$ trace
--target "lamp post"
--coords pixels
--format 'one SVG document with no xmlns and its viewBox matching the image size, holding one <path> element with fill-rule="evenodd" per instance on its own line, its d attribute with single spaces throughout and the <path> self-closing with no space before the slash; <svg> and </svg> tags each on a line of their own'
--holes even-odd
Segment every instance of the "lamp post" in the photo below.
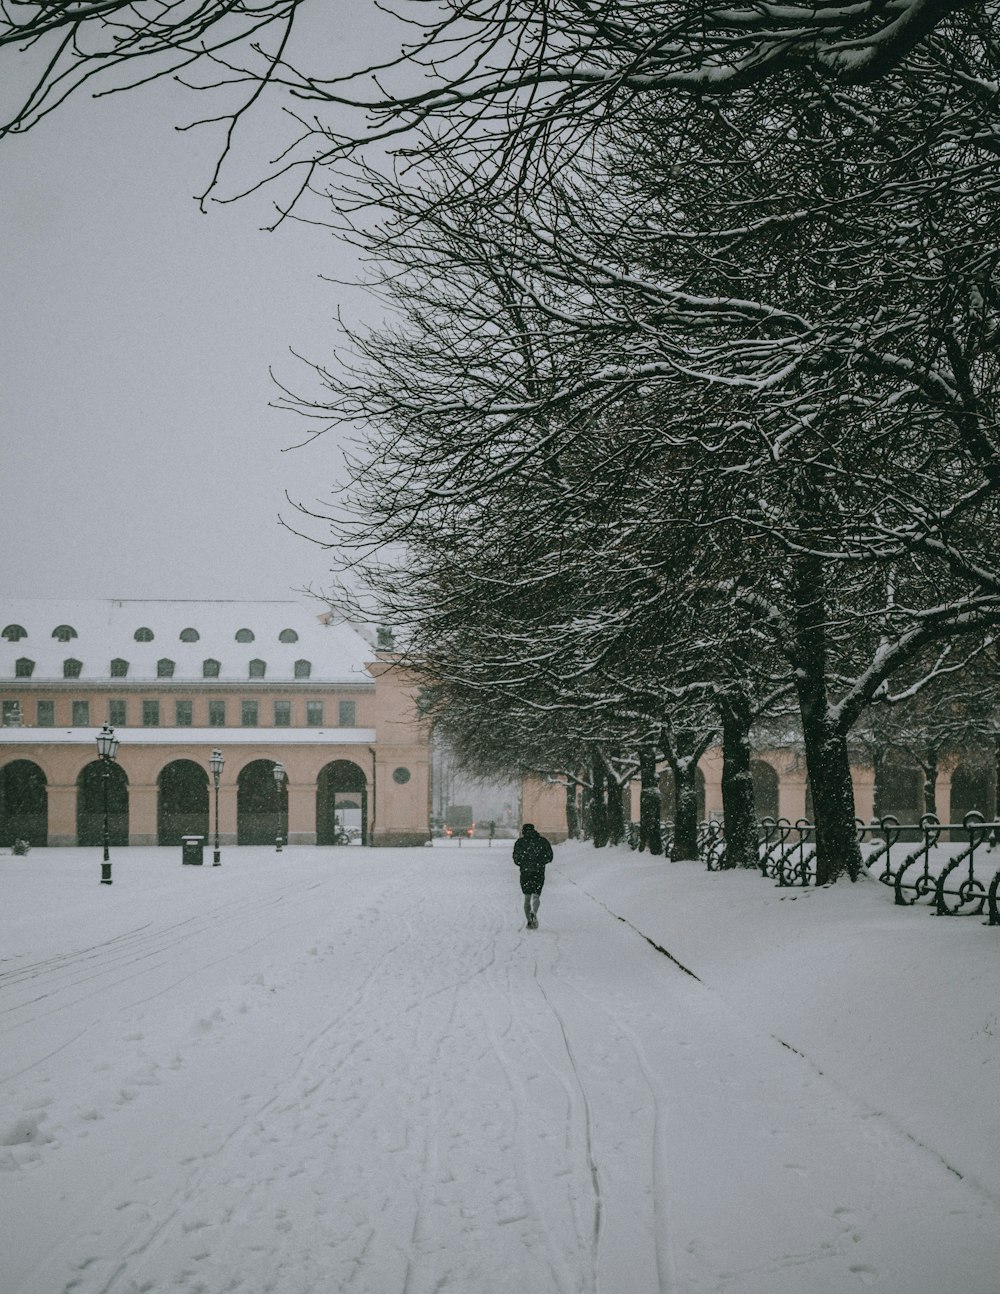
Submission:
<svg viewBox="0 0 1000 1294">
<path fill-rule="evenodd" d="M 214 784 L 214 837 L 213 866 L 221 865 L 219 833 L 219 791 L 220 779 L 224 764 L 224 758 L 220 749 L 216 748 L 212 752 L 209 762 Z"/>
<path fill-rule="evenodd" d="M 103 857 L 101 873 L 101 884 L 112 885 L 112 872 L 110 860 L 109 795 L 110 769 L 111 762 L 115 760 L 119 742 L 112 728 L 106 723 L 96 738 L 98 752 L 102 766 L 103 798 Z"/>
<path fill-rule="evenodd" d="M 276 844 L 276 852 L 281 852 L 282 846 L 281 823 L 281 809 L 280 800 L 283 784 L 285 777 L 285 770 L 283 764 L 279 762 L 274 765 L 273 772 L 278 794 L 277 821 Z"/>
</svg>

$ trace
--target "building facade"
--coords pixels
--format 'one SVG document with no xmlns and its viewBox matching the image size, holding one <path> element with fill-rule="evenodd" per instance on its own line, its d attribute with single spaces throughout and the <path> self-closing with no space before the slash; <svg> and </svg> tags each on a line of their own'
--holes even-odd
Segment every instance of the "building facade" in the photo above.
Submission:
<svg viewBox="0 0 1000 1294">
<path fill-rule="evenodd" d="M 22 837 L 34 845 L 94 845 L 103 837 L 105 791 L 112 844 L 173 845 L 185 834 L 213 835 L 217 800 L 220 843 L 336 844 L 419 845 L 429 840 L 430 759 L 428 733 L 418 714 L 416 685 L 389 653 L 376 650 L 361 633 L 315 605 L 294 602 L 127 600 L 63 602 L 12 600 L 4 603 L 0 633 L 0 847 Z M 106 766 L 98 757 L 95 735 L 107 723 L 119 740 L 116 760 Z M 225 760 L 216 797 L 208 759 L 217 748 Z"/>
<path fill-rule="evenodd" d="M 856 815 L 864 824 L 884 815 L 894 815 L 900 823 L 917 823 L 925 810 L 925 770 L 896 754 L 883 763 L 877 780 L 874 767 L 855 760 L 851 770 Z M 812 801 L 802 749 L 794 746 L 756 751 L 751 767 L 758 818 L 783 818 L 792 823 L 813 820 Z M 942 757 L 935 771 L 934 791 L 937 815 L 942 822 L 959 823 L 973 809 L 988 817 L 997 813 L 997 775 L 981 760 L 954 751 Z M 564 786 L 526 778 L 522 792 L 523 818 L 534 822 L 551 840 L 562 841 L 567 835 L 566 793 Z M 712 747 L 701 758 L 696 774 L 700 819 L 723 820 L 721 747 Z M 661 773 L 664 819 L 673 814 L 673 786 L 670 772 Z M 626 810 L 634 821 L 638 821 L 640 789 L 638 781 L 631 782 L 626 795 Z"/>
</svg>

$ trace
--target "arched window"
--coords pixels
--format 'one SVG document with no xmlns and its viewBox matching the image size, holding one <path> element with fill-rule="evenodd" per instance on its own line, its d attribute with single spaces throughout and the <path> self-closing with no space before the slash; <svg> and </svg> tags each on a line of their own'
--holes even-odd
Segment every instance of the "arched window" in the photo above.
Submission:
<svg viewBox="0 0 1000 1294">
<path fill-rule="evenodd" d="M 974 810 L 987 818 L 991 815 L 994 799 L 991 770 L 985 761 L 981 763 L 963 762 L 953 770 L 951 781 L 949 819 L 951 823 L 961 824 L 966 814 Z M 951 838 L 958 840 L 962 838 L 956 831 Z"/>
<path fill-rule="evenodd" d="M 213 659 L 207 659 L 203 661 L 203 677 L 208 678 L 215 678 L 219 677 L 220 671 L 220 661 Z"/>
<path fill-rule="evenodd" d="M 141 627 L 134 632 L 134 640 L 138 642 L 149 642 L 153 641 L 154 637 L 153 631 L 147 627 Z"/>
<path fill-rule="evenodd" d="M 199 641 L 200 637 L 199 632 L 195 629 L 191 627 L 187 627 L 182 630 L 180 634 L 180 641 L 191 643 Z"/>
<path fill-rule="evenodd" d="M 235 641 L 242 643 L 252 643 L 255 639 L 255 634 L 248 628 L 240 628 L 235 635 Z"/>
<path fill-rule="evenodd" d="M 779 775 L 771 764 L 764 760 L 753 759 L 750 766 L 754 794 L 755 812 L 758 819 L 766 817 L 776 819 L 779 815 Z"/>
<path fill-rule="evenodd" d="M 261 679 L 265 677 L 266 671 L 266 662 L 260 659 L 254 659 L 249 662 L 249 677 L 252 679 Z"/>
<path fill-rule="evenodd" d="M 2 637 L 10 642 L 16 642 L 27 636 L 27 632 L 21 625 L 15 624 L 11 624 L 2 629 Z"/>
<path fill-rule="evenodd" d="M 67 642 L 78 636 L 77 631 L 72 626 L 66 625 L 60 625 L 55 628 L 52 633 L 52 637 L 63 643 Z"/>
<path fill-rule="evenodd" d="M 64 660 L 63 666 L 63 674 L 64 678 L 76 678 L 80 677 L 82 666 L 82 662 L 73 658 Z"/>
<path fill-rule="evenodd" d="M 290 628 L 285 628 L 279 633 L 279 642 L 290 644 L 298 641 L 299 636 L 295 630 Z"/>
<path fill-rule="evenodd" d="M 111 660 L 110 665 L 110 673 L 112 678 L 123 678 L 127 676 L 129 667 L 129 662 L 121 658 L 116 658 Z"/>
<path fill-rule="evenodd" d="M 22 678 L 27 678 L 31 677 L 35 666 L 35 662 L 27 658 L 18 658 L 15 663 L 15 677 Z"/>
<path fill-rule="evenodd" d="M 311 674 L 311 661 L 300 659 L 295 662 L 294 669 L 294 678 L 309 678 Z"/>
<path fill-rule="evenodd" d="M 166 658 L 162 658 L 157 661 L 157 678 L 170 678 L 174 676 L 175 662 Z"/>
</svg>

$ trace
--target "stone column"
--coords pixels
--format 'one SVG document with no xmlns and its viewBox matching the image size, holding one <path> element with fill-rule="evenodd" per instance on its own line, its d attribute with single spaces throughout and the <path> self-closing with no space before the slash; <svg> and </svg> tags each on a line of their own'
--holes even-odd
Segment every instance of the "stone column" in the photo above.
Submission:
<svg viewBox="0 0 1000 1294">
<path fill-rule="evenodd" d="M 786 819 L 793 824 L 800 819 L 806 818 L 808 780 L 805 774 L 801 772 L 789 773 L 779 774 L 778 799 L 778 817 Z"/>
<path fill-rule="evenodd" d="M 724 817 L 722 790 L 722 773 L 723 761 L 721 748 L 713 747 L 708 750 L 700 761 L 699 766 L 704 776 L 705 802 L 704 819 L 721 821 Z M 668 806 L 669 811 L 664 816 L 672 816 L 673 811 L 672 806 Z"/>
<path fill-rule="evenodd" d="M 75 783 L 67 784 L 54 784 L 50 782 L 47 788 L 48 828 L 48 843 L 50 847 L 77 845 L 77 787 Z"/>
<path fill-rule="evenodd" d="M 219 826 L 220 846 L 235 846 L 238 838 L 237 786 L 235 782 L 228 785 L 223 782 L 219 789 Z M 210 789 L 210 793 L 214 798 L 214 787 Z"/>
<path fill-rule="evenodd" d="M 852 766 L 852 777 L 856 816 L 867 825 L 872 821 L 874 813 L 875 775 L 874 767 L 869 766 Z"/>
<path fill-rule="evenodd" d="M 287 833 L 289 845 L 316 845 L 316 787 L 314 783 L 302 784 L 288 782 L 288 824 Z"/>
<path fill-rule="evenodd" d="M 128 789 L 129 817 L 129 846 L 154 846 L 158 844 L 157 816 L 158 798 L 158 789 L 156 784 L 130 783 Z"/>
</svg>

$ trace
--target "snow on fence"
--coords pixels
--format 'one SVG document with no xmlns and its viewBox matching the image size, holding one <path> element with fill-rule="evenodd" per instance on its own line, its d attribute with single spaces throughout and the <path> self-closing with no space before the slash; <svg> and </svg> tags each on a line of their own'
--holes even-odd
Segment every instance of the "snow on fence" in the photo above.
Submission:
<svg viewBox="0 0 1000 1294">
<path fill-rule="evenodd" d="M 880 882 L 894 889 L 896 905 L 909 906 L 923 899 L 932 904 L 937 915 L 979 915 L 988 910 L 988 925 L 999 925 L 1000 855 L 993 852 L 1000 838 L 1000 821 L 988 821 L 978 811 L 970 811 L 960 824 L 942 823 L 932 814 L 925 814 L 917 824 L 902 824 L 889 815 L 876 824 L 858 829 L 865 834 L 878 833 L 882 838 L 865 861 L 870 869 L 881 860 Z M 909 851 L 894 849 L 909 832 L 917 832 L 919 844 Z M 947 831 L 951 844 L 942 844 L 942 837 Z"/>
<path fill-rule="evenodd" d="M 939 915 L 988 915 L 987 925 L 1000 927 L 1000 820 L 988 821 L 979 811 L 970 811 L 960 823 L 941 823 L 934 814 L 926 814 L 916 823 L 901 823 L 891 814 L 869 824 L 857 819 L 857 832 L 869 874 L 879 868 L 877 879 L 894 891 L 896 906 L 910 906 L 924 900 Z M 816 826 L 807 820 L 764 817 L 759 824 L 758 867 L 763 877 L 775 880 L 779 887 L 815 885 Z M 699 857 L 710 871 L 725 869 L 725 824 L 712 820 L 700 823 L 698 837 Z M 662 823 L 664 853 L 669 853 L 673 823 Z M 638 823 L 629 825 L 629 844 L 638 847 Z"/>
</svg>

